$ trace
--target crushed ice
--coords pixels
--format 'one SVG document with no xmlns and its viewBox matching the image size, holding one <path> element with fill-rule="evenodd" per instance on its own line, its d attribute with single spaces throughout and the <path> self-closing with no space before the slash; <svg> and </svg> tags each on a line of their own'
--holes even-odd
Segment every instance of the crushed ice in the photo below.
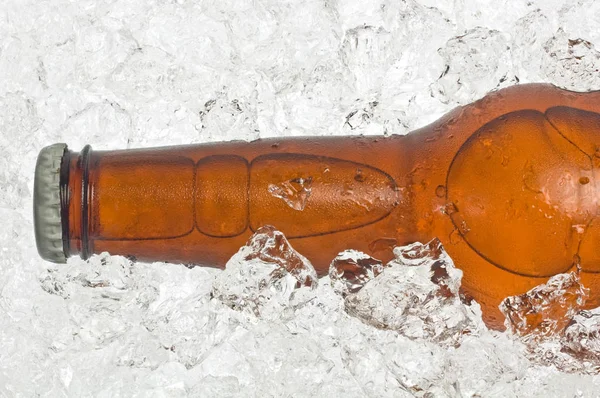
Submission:
<svg viewBox="0 0 600 398">
<path fill-rule="evenodd" d="M 362 252 L 351 250 L 342 251 L 331 263 L 328 278 L 322 280 L 322 286 L 317 284 L 316 273 L 308 260 L 292 248 L 283 234 L 270 225 L 259 229 L 228 263 L 226 269 L 215 278 L 211 296 L 235 310 L 252 314 L 255 323 L 258 319 L 281 322 L 292 328 L 296 327 L 297 313 L 328 297 L 332 298 L 332 291 L 339 296 L 338 305 L 348 315 L 371 327 L 396 333 L 403 338 L 458 349 L 464 344 L 471 346 L 475 339 L 489 339 L 490 333 L 483 323 L 479 306 L 476 302 L 463 300 L 460 289 L 462 272 L 456 268 L 438 238 L 424 244 L 419 242 L 394 248 L 395 259 L 386 264 Z M 563 372 L 600 373 L 600 315 L 597 310 L 581 311 L 589 291 L 580 284 L 578 272 L 555 275 L 546 282 L 519 296 L 507 297 L 500 307 L 506 318 L 506 327 L 523 346 L 522 355 L 533 362 L 545 366 L 554 366 Z M 414 383 L 400 380 L 398 384 L 417 396 L 425 384 L 430 393 L 437 391 L 427 379 Z"/>
<path fill-rule="evenodd" d="M 386 397 L 445 396 L 531 397 L 546 396 L 597 396 L 600 378 L 593 375 L 598 354 L 598 310 L 578 312 L 558 339 L 539 341 L 537 355 L 515 336 L 485 331 L 464 335 L 458 347 L 409 338 L 394 330 L 381 330 L 346 314 L 343 297 L 334 291 L 327 276 L 313 289 L 302 286 L 272 309 L 263 305 L 260 317 L 250 317 L 211 296 L 219 270 L 160 263 L 133 264 L 118 256 L 98 255 L 86 262 L 72 258 L 67 265 L 55 266 L 41 261 L 32 236 L 31 196 L 34 161 L 42 146 L 63 141 L 76 150 L 91 142 L 95 149 L 129 148 L 280 136 L 363 134 L 402 134 L 430 123 L 459 104 L 472 102 L 488 91 L 514 83 L 547 82 L 576 91 L 599 90 L 600 2 L 482 0 L 447 2 L 428 0 L 389 1 L 261 2 L 217 1 L 98 2 L 93 0 L 40 2 L 7 0 L 0 9 L 0 135 L 0 220 L 0 396 L 310 396 Z M 394 265 L 364 284 L 363 290 L 393 269 Z M 580 373 L 566 374 L 547 364 L 557 364 Z"/>
</svg>

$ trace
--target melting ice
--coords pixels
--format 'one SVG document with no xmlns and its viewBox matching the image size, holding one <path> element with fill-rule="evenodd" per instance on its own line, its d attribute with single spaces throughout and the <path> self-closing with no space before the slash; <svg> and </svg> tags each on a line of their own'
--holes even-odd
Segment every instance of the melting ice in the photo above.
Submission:
<svg viewBox="0 0 600 398">
<path fill-rule="evenodd" d="M 439 240 L 435 239 L 425 244 L 418 242 L 394 249 L 395 259 L 386 264 L 364 253 L 347 249 L 332 260 L 328 276 L 318 287 L 314 269 L 308 260 L 292 248 L 282 233 L 269 225 L 258 230 L 248 242 L 228 263 L 226 270 L 217 277 L 213 284 L 213 297 L 233 309 L 252 314 L 258 319 L 282 322 L 293 329 L 298 325 L 297 313 L 317 303 L 322 308 L 337 302 L 346 315 L 366 325 L 416 342 L 433 344 L 439 348 L 448 347 L 460 350 L 463 345 L 470 346 L 474 339 L 489 339 L 494 333 L 489 331 L 483 323 L 479 306 L 475 301 L 463 301 L 460 290 L 462 272 L 456 268 Z M 588 292 L 581 284 L 577 272 L 555 275 L 547 282 L 519 296 L 505 298 L 501 306 L 514 344 L 523 344 L 520 354 L 531 361 L 546 367 L 552 366 L 564 372 L 596 373 L 600 371 L 600 315 L 597 311 L 580 311 Z M 423 384 L 399 384 L 414 395 L 424 391 L 435 392 L 433 385 Z M 346 366 L 351 366 L 353 359 L 347 358 Z M 338 299 L 326 303 L 336 294 Z M 335 322 L 329 326 L 336 328 Z"/>
<path fill-rule="evenodd" d="M 528 356 L 532 362 L 545 366 L 553 366 L 562 371 L 595 374 L 600 374 L 600 354 L 598 342 L 600 331 L 599 308 L 591 310 L 581 310 L 590 291 L 581 284 L 578 270 L 553 276 L 546 282 L 521 295 L 506 298 L 499 307 L 505 316 L 507 329 L 525 343 Z"/>
<path fill-rule="evenodd" d="M 361 252 L 353 250 L 347 250 L 338 254 L 331 263 L 329 271 L 329 276 L 332 286 L 335 291 L 343 296 L 357 292 L 369 281 L 380 274 L 383 270 L 383 266 L 382 262 Z"/>
<path fill-rule="evenodd" d="M 443 344 L 458 344 L 464 336 L 472 333 L 482 327 L 479 309 L 476 305 L 472 307 L 461 302 L 459 294 L 460 281 L 463 273 L 457 269 L 437 238 L 425 244 L 415 243 L 405 247 L 394 248 L 396 259 L 388 263 L 381 274 L 367 283 L 358 292 L 345 296 L 345 308 L 348 313 L 366 323 L 382 329 L 394 330 L 409 338 L 426 340 Z"/>
<path fill-rule="evenodd" d="M 215 280 L 213 284 L 213 295 L 227 305 L 235 309 L 247 309 L 260 316 L 261 308 L 266 305 L 285 305 L 296 287 L 304 286 L 317 287 L 317 275 L 311 263 L 303 256 L 293 249 L 283 234 L 271 226 L 265 226 L 258 229 L 245 245 L 229 260 L 224 271 Z"/>
<path fill-rule="evenodd" d="M 261 277 L 244 279 L 225 270 L 246 288 L 221 280 L 221 270 L 160 263 L 134 265 L 122 257 L 99 255 L 86 262 L 74 258 L 66 265 L 54 266 L 39 260 L 32 234 L 31 200 L 33 169 L 39 149 L 54 142 L 65 142 L 75 149 L 89 143 L 99 150 L 301 135 L 402 134 L 430 123 L 459 104 L 468 104 L 492 90 L 517 83 L 546 82 L 580 92 L 600 89 L 599 1 L 533 0 L 520 2 L 500 0 L 438 2 L 431 0 L 384 1 L 179 1 L 127 2 L 7 0 L 0 6 L 0 150 L 0 220 L 0 396 L 128 396 L 211 397 L 283 396 L 406 397 L 594 397 L 600 390 L 600 377 L 581 373 L 574 364 L 588 363 L 586 372 L 593 371 L 598 349 L 598 311 L 577 312 L 559 338 L 538 340 L 539 356 L 521 338 L 480 328 L 455 340 L 430 329 L 424 338 L 404 336 L 398 321 L 398 330 L 376 328 L 371 322 L 395 318 L 380 309 L 373 320 L 348 315 L 345 299 L 362 293 L 359 310 L 377 304 L 365 296 L 370 283 L 396 279 L 405 284 L 423 281 L 416 297 L 445 290 L 429 280 L 430 271 L 409 270 L 414 279 L 407 280 L 398 272 L 413 266 L 398 258 L 391 266 L 367 266 L 347 281 L 322 278 L 315 287 L 298 286 L 297 279 L 263 254 L 249 261 L 238 256 L 239 266 L 251 262 Z M 477 306 L 462 307 L 455 301 L 452 269 L 447 266 L 449 299 L 434 293 L 428 305 L 445 303 L 458 320 Z M 274 194 L 294 199 L 303 188 L 275 181 Z M 427 324 L 427 318 L 402 300 L 388 310 L 408 308 L 412 322 Z M 338 284 L 355 290 L 344 297 L 331 287 Z M 269 289 L 247 288 L 262 280 L 276 285 Z M 436 307 L 444 322 L 454 319 Z M 566 374 L 556 368 L 562 366 L 579 373 Z M 301 209 L 301 196 L 291 204 Z M 394 242 L 380 242 L 385 249 Z"/>
<path fill-rule="evenodd" d="M 506 318 L 506 325 L 514 334 L 535 339 L 554 336 L 561 333 L 583 306 L 590 290 L 583 287 L 577 271 L 564 274 L 559 274 L 552 277 L 544 284 L 540 285 L 521 295 L 506 298 L 501 304 L 500 308 Z"/>
</svg>

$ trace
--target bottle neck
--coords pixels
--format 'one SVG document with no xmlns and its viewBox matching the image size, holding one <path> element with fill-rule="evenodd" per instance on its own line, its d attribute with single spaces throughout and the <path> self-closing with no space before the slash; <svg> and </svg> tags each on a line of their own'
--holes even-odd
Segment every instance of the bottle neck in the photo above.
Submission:
<svg viewBox="0 0 600 398">
<path fill-rule="evenodd" d="M 168 260 L 193 263 L 224 264 L 254 230 L 264 225 L 275 225 L 298 243 L 325 270 L 336 253 L 348 245 L 383 256 L 392 256 L 389 242 L 402 243 L 415 240 L 416 225 L 412 208 L 415 196 L 425 194 L 413 189 L 417 176 L 410 154 L 413 150 L 405 136 L 387 137 L 335 137 L 272 139 L 250 142 L 237 142 L 116 151 L 93 151 L 89 145 L 80 152 L 67 151 L 62 160 L 60 184 L 64 251 L 67 257 L 77 255 L 84 259 L 103 251 L 152 260 Z M 310 196 L 296 195 L 297 183 L 307 181 Z M 321 250 L 325 238 L 332 252 Z M 295 207 L 309 200 L 308 207 Z M 423 233 L 429 232 L 428 226 L 423 226 Z M 420 163 L 424 172 L 431 170 Z"/>
<path fill-rule="evenodd" d="M 90 159 L 92 152 L 91 146 L 87 145 L 79 152 L 67 151 L 63 157 L 61 165 L 60 181 L 61 218 L 62 222 L 63 246 L 66 257 L 78 255 L 85 260 L 92 254 L 88 233 L 89 229 L 89 200 L 90 196 L 89 175 Z"/>
</svg>

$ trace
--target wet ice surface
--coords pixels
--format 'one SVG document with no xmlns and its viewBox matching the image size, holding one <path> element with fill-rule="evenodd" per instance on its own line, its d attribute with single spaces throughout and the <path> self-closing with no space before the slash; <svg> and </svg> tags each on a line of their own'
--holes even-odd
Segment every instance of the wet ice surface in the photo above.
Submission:
<svg viewBox="0 0 600 398">
<path fill-rule="evenodd" d="M 339 294 L 345 297 L 349 294 L 358 292 L 365 284 L 380 274 L 385 267 L 381 261 L 366 254 L 355 250 L 346 250 L 337 255 L 332 261 L 329 270 L 329 277 L 331 281 L 332 288 Z"/>
<path fill-rule="evenodd" d="M 553 336 L 562 332 L 568 325 L 571 319 L 580 312 L 589 294 L 589 290 L 582 285 L 577 271 L 564 274 L 559 274 L 552 277 L 545 283 L 536 287 L 521 295 L 506 298 L 499 307 L 507 320 L 506 324 L 512 333 L 525 337 L 535 338 Z"/>
<path fill-rule="evenodd" d="M 508 297 L 501 303 L 500 308 L 506 319 L 505 324 L 510 333 L 519 338 L 526 346 L 527 357 L 533 362 L 545 366 L 553 366 L 565 372 L 587 373 L 594 375 L 600 374 L 600 354 L 598 340 L 600 333 L 600 323 L 598 318 L 599 308 L 591 310 L 581 310 L 589 294 L 589 290 L 580 283 L 579 270 L 571 272 L 553 276 L 545 283 L 537 286 L 527 292 L 517 296 Z"/>
<path fill-rule="evenodd" d="M 265 311 L 264 307 L 272 307 L 285 308 L 296 288 L 304 286 L 315 289 L 318 282 L 316 273 L 311 263 L 291 246 L 283 234 L 271 226 L 265 226 L 258 229 L 246 244 L 226 264 L 225 271 L 220 273 L 213 283 L 212 296 L 234 309 L 247 310 L 259 317 L 264 318 L 266 312 L 275 311 L 272 309 Z"/>
<path fill-rule="evenodd" d="M 461 336 L 460 346 L 392 330 L 383 330 L 345 312 L 345 299 L 334 291 L 327 276 L 315 286 L 270 292 L 274 306 L 262 304 L 260 316 L 229 306 L 214 296 L 213 280 L 222 279 L 223 271 L 170 264 L 132 264 L 122 257 L 97 256 L 86 262 L 72 258 L 67 265 L 55 266 L 38 259 L 32 231 L 31 197 L 35 159 L 42 146 L 63 141 L 77 151 L 90 142 L 97 150 L 277 136 L 405 133 L 428 123 L 460 104 L 472 102 L 491 90 L 520 82 L 544 81 L 575 90 L 599 89 L 600 3 L 592 1 L 385 1 L 292 2 L 208 1 L 105 2 L 101 1 L 7 1 L 0 8 L 0 217 L 0 396 L 347 396 L 351 397 L 456 396 L 597 396 L 598 376 L 564 373 L 530 359 L 531 349 L 520 340 L 480 328 Z M 598 352 L 597 314 L 591 312 L 578 315 L 565 331 L 565 341 L 538 343 L 538 358 L 568 365 L 573 354 L 586 358 L 592 367 Z M 402 277 L 386 270 L 371 282 Z M 452 295 L 450 309 L 462 308 Z M 371 306 L 378 304 L 368 297 L 361 304 Z M 415 312 L 412 319 L 419 323 L 422 314 Z"/>
<path fill-rule="evenodd" d="M 475 333 L 477 329 L 484 328 L 481 319 L 479 305 L 467 306 L 460 301 L 459 291 L 462 272 L 456 268 L 437 238 L 426 244 L 415 243 L 408 246 L 395 248 L 396 260 L 387 264 L 382 273 L 368 283 L 356 293 L 345 296 L 345 311 L 368 324 L 386 330 L 394 330 L 409 338 L 430 341 L 443 345 L 459 346 L 464 336 Z"/>
</svg>

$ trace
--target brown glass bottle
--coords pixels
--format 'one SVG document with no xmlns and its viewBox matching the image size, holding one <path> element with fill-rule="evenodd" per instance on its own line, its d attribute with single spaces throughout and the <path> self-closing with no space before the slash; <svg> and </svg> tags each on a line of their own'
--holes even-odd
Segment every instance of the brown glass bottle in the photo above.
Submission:
<svg viewBox="0 0 600 398">
<path fill-rule="evenodd" d="M 588 307 L 600 305 L 600 220 L 596 220 L 600 197 L 596 179 L 600 169 L 600 93 L 575 93 L 540 84 L 517 86 L 495 92 L 470 105 L 456 109 L 436 123 L 404 136 L 378 137 L 329 137 L 291 138 L 116 151 L 92 151 L 89 146 L 79 153 L 65 150 L 60 169 L 60 197 L 64 256 L 79 255 L 84 258 L 106 251 L 147 261 L 157 260 L 222 267 L 257 228 L 269 224 L 284 232 L 296 249 L 311 260 L 319 274 L 327 273 L 330 262 L 338 252 L 352 247 L 385 261 L 391 259 L 393 246 L 439 238 L 458 267 L 464 271 L 463 288 L 482 305 L 486 322 L 493 327 L 502 327 L 503 318 L 497 307 L 506 296 L 523 293 L 551 276 L 574 269 L 576 261 L 581 264 L 583 284 L 592 290 Z"/>
</svg>

